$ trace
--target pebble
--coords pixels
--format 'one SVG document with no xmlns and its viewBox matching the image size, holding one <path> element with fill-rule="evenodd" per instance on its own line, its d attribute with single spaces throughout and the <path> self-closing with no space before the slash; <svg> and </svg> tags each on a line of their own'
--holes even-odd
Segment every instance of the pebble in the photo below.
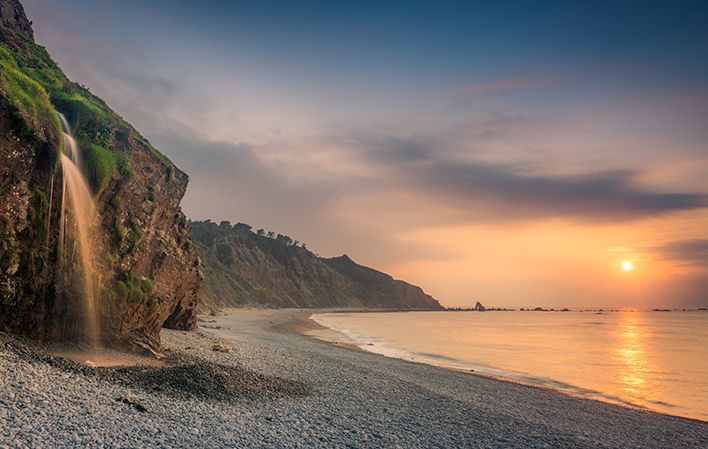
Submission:
<svg viewBox="0 0 708 449">
<path fill-rule="evenodd" d="M 708 423 L 626 408 L 385 357 L 326 344 L 300 335 L 282 333 L 266 325 L 269 320 L 279 325 L 293 311 L 255 311 L 215 317 L 219 333 L 163 331 L 163 344 L 168 352 L 179 355 L 176 367 L 117 369 L 79 367 L 48 357 L 26 340 L 0 333 L 0 448 L 44 447 L 201 447 L 218 448 L 247 447 L 418 448 L 422 447 L 633 448 L 708 448 Z M 113 398 L 124 398 L 147 408 L 144 413 Z M 211 350 L 220 343 L 238 350 L 226 354 Z M 156 381 L 162 388 L 158 391 L 153 388 Z"/>
</svg>

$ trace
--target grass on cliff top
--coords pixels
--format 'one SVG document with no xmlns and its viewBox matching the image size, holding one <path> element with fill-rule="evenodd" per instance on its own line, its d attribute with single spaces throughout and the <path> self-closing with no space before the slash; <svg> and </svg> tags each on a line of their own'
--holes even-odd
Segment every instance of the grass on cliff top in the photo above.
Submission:
<svg viewBox="0 0 708 449">
<path fill-rule="evenodd" d="M 42 85 L 22 71 L 12 51 L 3 45 L 0 45 L 0 91 L 17 110 L 19 117 L 23 122 L 26 131 L 34 131 L 35 137 L 46 136 L 53 131 L 54 135 L 58 135 L 58 129 L 61 125 L 55 113 L 49 97 Z"/>
<path fill-rule="evenodd" d="M 87 88 L 69 80 L 44 48 L 27 39 L 23 39 L 24 47 L 19 50 L 0 42 L 0 88 L 11 103 L 17 108 L 19 117 L 23 119 L 29 132 L 34 131 L 36 136 L 48 140 L 52 136 L 60 136 L 61 124 L 54 110 L 58 110 L 66 116 L 73 133 L 85 154 L 86 165 L 94 192 L 99 194 L 106 188 L 113 176 L 125 176 L 130 174 L 128 148 L 124 141 L 118 142 L 115 135 L 131 136 L 146 145 L 168 169 L 172 170 L 172 164 L 130 125 L 107 106 L 105 102 L 90 92 Z"/>
</svg>

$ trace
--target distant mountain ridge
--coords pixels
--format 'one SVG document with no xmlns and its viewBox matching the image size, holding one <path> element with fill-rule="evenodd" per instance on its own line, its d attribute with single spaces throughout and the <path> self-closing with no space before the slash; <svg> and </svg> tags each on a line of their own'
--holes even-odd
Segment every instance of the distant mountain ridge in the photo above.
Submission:
<svg viewBox="0 0 708 449">
<path fill-rule="evenodd" d="M 304 308 L 327 307 L 414 309 L 443 310 L 443 306 L 419 287 L 393 278 L 387 274 L 358 264 L 346 255 L 329 259 L 320 257 L 287 236 L 261 230 L 254 232 L 249 225 L 241 223 L 233 225 L 225 221 L 218 224 L 208 220 L 190 222 L 194 241 L 202 262 L 204 277 L 200 292 L 200 304 L 207 309 L 216 309 L 224 307 L 257 306 L 280 308 L 289 307 Z"/>
</svg>

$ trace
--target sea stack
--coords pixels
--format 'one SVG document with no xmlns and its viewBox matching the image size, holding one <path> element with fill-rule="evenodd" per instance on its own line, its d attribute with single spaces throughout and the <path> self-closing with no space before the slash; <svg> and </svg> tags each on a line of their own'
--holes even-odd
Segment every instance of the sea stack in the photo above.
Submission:
<svg viewBox="0 0 708 449">
<path fill-rule="evenodd" d="M 486 309 L 481 303 L 482 302 L 477 301 L 474 308 L 475 311 L 483 312 L 487 310 Z"/>
</svg>

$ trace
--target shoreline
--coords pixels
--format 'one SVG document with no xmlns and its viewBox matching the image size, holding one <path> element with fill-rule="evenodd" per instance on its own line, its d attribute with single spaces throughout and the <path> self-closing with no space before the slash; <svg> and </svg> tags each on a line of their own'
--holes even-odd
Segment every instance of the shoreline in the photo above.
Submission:
<svg viewBox="0 0 708 449">
<path fill-rule="evenodd" d="M 497 375 L 480 371 L 470 368 L 436 363 L 432 360 L 424 360 L 392 355 L 367 349 L 367 345 L 350 338 L 345 334 L 337 330 L 317 322 L 313 317 L 318 314 L 327 313 L 378 313 L 376 309 L 350 311 L 342 310 L 315 309 L 309 313 L 305 313 L 295 316 L 292 322 L 282 326 L 282 328 L 337 347 L 345 347 L 386 358 L 400 360 L 405 362 L 428 366 L 463 374 L 527 387 L 580 399 L 600 402 L 639 411 L 654 413 L 666 416 L 679 418 L 705 424 L 708 420 L 677 414 L 668 413 L 619 399 L 613 399 L 594 392 L 583 393 L 582 388 L 571 385 L 567 385 L 572 389 L 555 388 L 551 386 L 528 382 L 501 374 Z"/>
<path fill-rule="evenodd" d="M 134 366 L 92 368 L 47 354 L 39 344 L 0 332 L 0 447 L 224 447 L 513 447 L 536 448 L 691 448 L 708 446 L 708 423 L 624 407 L 488 378 L 380 356 L 353 347 L 343 341 L 333 345 L 296 332 L 314 310 L 237 310 L 223 316 L 202 316 L 200 331 L 163 331 L 163 349 L 176 362 L 165 367 Z M 222 352 L 213 348 L 223 344 L 228 350 Z"/>
</svg>

